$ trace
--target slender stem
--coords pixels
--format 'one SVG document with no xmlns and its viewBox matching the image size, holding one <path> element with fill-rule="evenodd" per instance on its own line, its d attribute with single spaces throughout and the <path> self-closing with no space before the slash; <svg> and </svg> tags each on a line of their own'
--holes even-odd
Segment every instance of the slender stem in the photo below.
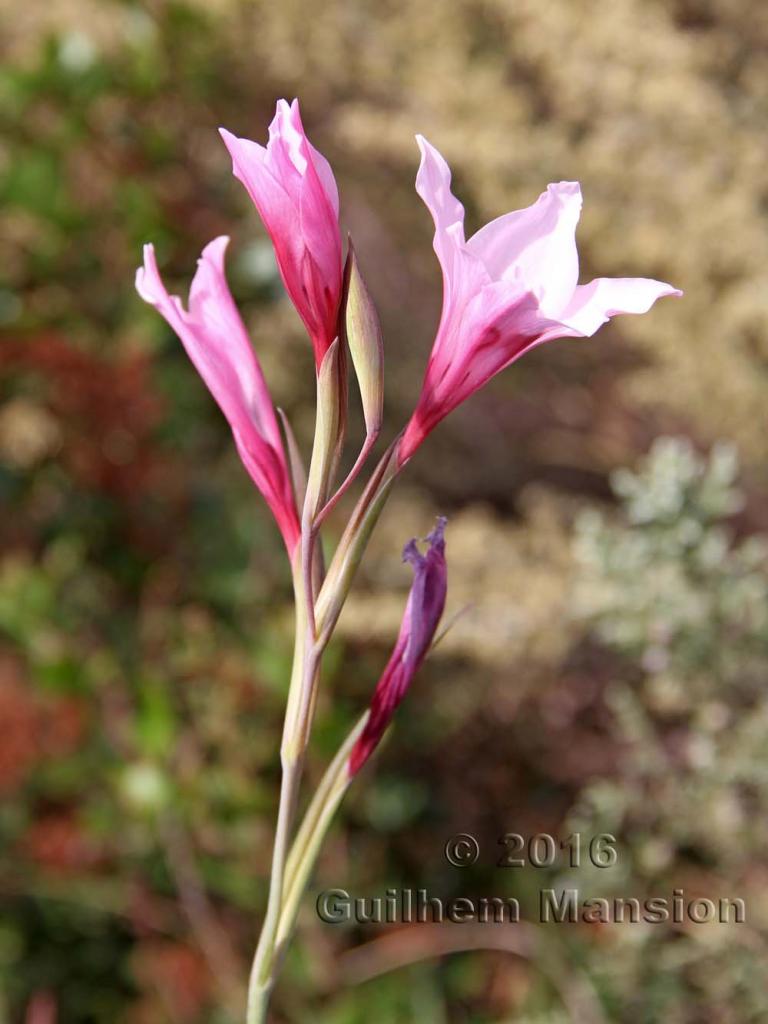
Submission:
<svg viewBox="0 0 768 1024">
<path fill-rule="evenodd" d="M 315 637 L 315 620 L 313 575 L 313 553 L 317 534 L 309 513 L 306 508 L 302 517 L 301 530 L 302 579 L 305 592 L 304 597 L 307 638 L 313 645 Z M 305 652 L 305 658 L 311 648 L 309 643 Z"/>
<path fill-rule="evenodd" d="M 303 574 L 304 562 L 301 550 L 295 555 L 294 574 L 295 626 L 294 651 L 288 697 L 281 744 L 281 758 L 288 759 L 288 752 L 295 734 L 305 666 L 305 651 L 309 631 L 306 607 L 308 592 Z"/>
<path fill-rule="evenodd" d="M 371 534 L 383 509 L 392 486 L 399 470 L 396 459 L 399 437 L 394 440 L 376 466 L 357 504 L 337 546 L 315 604 L 315 613 L 320 642 L 326 642 L 334 627 Z"/>
<path fill-rule="evenodd" d="M 316 528 L 320 526 L 359 474 L 379 436 L 378 430 L 373 433 L 367 434 L 364 443 L 352 468 L 343 482 L 332 497 L 328 499 L 315 518 L 315 524 Z"/>
<path fill-rule="evenodd" d="M 303 735 L 306 731 L 300 725 L 304 691 L 307 687 L 306 674 L 310 669 L 314 674 L 316 667 L 307 656 L 307 649 L 314 646 L 311 632 L 314 627 L 307 608 L 307 600 L 311 598 L 311 581 L 308 589 L 305 574 L 307 566 L 302 550 L 297 550 L 294 566 L 294 587 L 296 619 L 293 664 L 281 748 L 282 779 L 272 859 L 267 909 L 251 970 L 248 993 L 247 1024 L 262 1024 L 266 1019 L 267 1007 L 275 979 L 274 964 L 275 945 L 280 915 L 284 874 L 303 766 L 305 745 L 296 742 L 297 735 Z"/>
<path fill-rule="evenodd" d="M 315 632 L 313 577 L 313 548 L 316 536 L 309 519 L 305 514 L 302 526 L 302 538 L 294 569 L 294 588 L 296 607 L 296 629 L 293 667 L 281 747 L 282 778 L 271 870 L 267 909 L 251 971 L 248 994 L 247 1024 L 262 1024 L 266 1019 L 267 1010 L 277 971 L 276 946 L 281 909 L 286 862 L 315 703 L 318 673 L 323 647 L 316 643 Z"/>
<path fill-rule="evenodd" d="M 350 732 L 327 769 L 308 807 L 287 859 L 281 912 L 277 938 L 278 957 L 282 955 L 291 936 L 300 901 L 329 825 L 352 779 L 348 769 L 349 756 L 369 717 L 366 710 Z"/>
<path fill-rule="evenodd" d="M 309 809 L 289 859 L 288 849 L 314 709 L 321 658 L 368 539 L 382 509 L 398 468 L 393 460 L 396 440 L 378 465 L 344 535 L 336 556 L 335 587 L 326 576 L 316 602 L 313 581 L 313 551 L 318 533 L 307 501 L 303 511 L 301 538 L 294 564 L 294 589 L 296 605 L 296 629 L 293 666 L 281 747 L 282 779 L 274 846 L 267 909 L 250 975 L 246 1024 L 264 1024 L 279 965 L 291 932 L 302 893 L 328 827 L 350 781 L 347 765 L 349 750 L 366 716 L 361 719 L 335 758 Z M 316 604 L 325 601 L 326 607 L 318 637 Z"/>
<path fill-rule="evenodd" d="M 262 1024 L 266 1019 L 268 1002 L 274 982 L 272 966 L 281 906 L 284 869 L 290 837 L 290 832 L 301 773 L 300 762 L 284 760 L 278 816 L 275 836 L 267 911 L 253 963 L 249 983 L 247 1017 L 247 1024 Z"/>
</svg>

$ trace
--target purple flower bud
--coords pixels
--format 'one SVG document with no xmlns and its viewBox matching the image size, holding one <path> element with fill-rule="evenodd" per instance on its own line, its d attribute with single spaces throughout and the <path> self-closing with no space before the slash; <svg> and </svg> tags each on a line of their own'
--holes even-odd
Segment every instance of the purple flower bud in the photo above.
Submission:
<svg viewBox="0 0 768 1024">
<path fill-rule="evenodd" d="M 367 722 L 350 755 L 349 764 L 350 775 L 355 775 L 374 751 L 429 650 L 444 608 L 447 585 L 444 534 L 446 519 L 442 516 L 427 539 L 429 547 L 425 555 L 420 552 L 414 539 L 404 547 L 403 560 L 412 564 L 414 576 L 397 641 L 388 663 L 375 689 Z"/>
</svg>

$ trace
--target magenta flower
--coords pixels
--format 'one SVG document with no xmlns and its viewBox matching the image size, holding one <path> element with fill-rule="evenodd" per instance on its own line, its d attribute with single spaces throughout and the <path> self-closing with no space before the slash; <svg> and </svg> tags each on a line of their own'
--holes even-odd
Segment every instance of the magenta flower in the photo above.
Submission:
<svg viewBox="0 0 768 1024">
<path fill-rule="evenodd" d="M 262 371 L 226 282 L 223 259 L 229 238 L 222 236 L 209 243 L 203 251 L 190 290 L 188 311 L 177 296 L 169 296 L 159 274 L 152 244 L 144 246 L 144 265 L 136 272 L 136 288 L 142 298 L 157 309 L 180 338 L 190 358 L 229 422 L 242 461 L 273 512 L 289 553 L 293 554 L 300 532 L 289 470 L 273 406 Z"/>
<path fill-rule="evenodd" d="M 582 202 L 579 183 L 573 182 L 552 183 L 532 206 L 500 216 L 465 241 L 463 205 L 451 194 L 451 171 L 440 153 L 421 136 L 417 137 L 422 156 L 416 184 L 417 191 L 430 210 L 435 224 L 434 248 L 443 271 L 443 304 L 441 318 L 417 406 L 406 428 L 399 450 L 399 464 L 406 462 L 439 421 L 496 374 L 533 347 L 555 338 L 592 336 L 602 324 L 618 313 L 644 313 L 662 296 L 683 294 L 668 284 L 644 278 L 598 278 L 585 285 L 578 285 L 578 256 L 574 237 Z"/>
<path fill-rule="evenodd" d="M 280 99 L 269 132 L 269 141 L 266 148 L 252 141 L 239 138 L 222 128 L 220 132 L 232 158 L 234 174 L 244 185 L 256 207 L 272 240 L 279 270 L 286 288 L 312 339 L 317 368 L 338 333 L 337 323 L 342 286 L 342 245 L 339 224 L 339 200 L 337 187 L 329 163 L 307 140 L 301 121 L 298 100 L 289 103 Z"/>
<path fill-rule="evenodd" d="M 349 762 L 350 775 L 355 775 L 369 758 L 381 739 L 416 673 L 427 655 L 444 608 L 447 586 L 444 533 L 446 519 L 440 518 L 436 527 L 428 537 L 429 547 L 425 555 L 420 554 L 415 540 L 409 541 L 403 552 L 403 559 L 413 565 L 414 577 L 397 641 L 388 663 L 375 689 L 367 722 L 350 755 Z"/>
</svg>

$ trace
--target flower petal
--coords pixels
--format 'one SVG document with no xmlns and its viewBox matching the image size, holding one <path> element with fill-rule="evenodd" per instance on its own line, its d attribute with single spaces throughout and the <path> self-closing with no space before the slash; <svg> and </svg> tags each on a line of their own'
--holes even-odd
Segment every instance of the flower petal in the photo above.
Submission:
<svg viewBox="0 0 768 1024">
<path fill-rule="evenodd" d="M 464 242 L 464 208 L 451 191 L 451 170 L 442 155 L 420 134 L 416 137 L 421 153 L 421 160 L 416 180 L 416 190 L 430 211 L 435 225 L 434 248 L 442 269 L 447 292 L 452 292 L 455 275 L 458 269 L 457 260 Z"/>
<path fill-rule="evenodd" d="M 402 465 L 411 457 L 426 437 L 444 417 L 535 344 L 543 333 L 557 329 L 561 335 L 569 333 L 567 328 L 543 316 L 537 297 L 530 292 L 521 292 L 502 281 L 486 285 L 468 302 L 454 331 L 456 339 L 453 348 L 436 340 L 427 368 L 419 400 L 398 447 L 398 462 Z"/>
<path fill-rule="evenodd" d="M 480 290 L 490 283 L 490 278 L 481 260 L 467 250 L 464 239 L 464 208 L 451 191 L 451 172 L 442 154 L 419 134 L 417 140 L 421 153 L 421 161 L 416 181 L 416 190 L 431 212 L 435 226 L 433 246 L 441 266 L 443 278 L 443 302 L 440 322 L 430 361 L 432 375 L 441 374 L 441 365 L 456 357 L 461 340 L 460 324 L 467 304 Z"/>
<path fill-rule="evenodd" d="M 249 420 L 269 443 L 279 449 L 282 441 L 270 395 L 259 363 L 226 281 L 224 259 L 229 239 L 222 235 L 204 248 L 190 288 L 189 305 L 189 320 L 205 326 L 207 336 L 203 345 L 192 344 L 195 352 L 189 354 L 230 421 L 237 414 L 233 407 L 227 412 L 227 406 L 237 405 L 247 411 Z M 216 338 L 216 348 L 210 343 Z"/>
<path fill-rule="evenodd" d="M 156 308 L 178 335 L 193 363 L 230 424 L 241 457 L 252 478 L 272 509 L 290 553 L 298 538 L 298 522 L 283 445 L 271 399 L 259 364 L 226 282 L 223 257 L 229 240 L 223 236 L 208 244 L 202 253 L 190 291 L 189 310 L 185 310 L 180 298 L 168 294 L 159 273 L 153 246 L 144 246 L 144 266 L 137 270 L 136 287 L 141 297 Z"/>
<path fill-rule="evenodd" d="M 587 284 L 576 288 L 572 299 L 560 314 L 558 319 L 576 334 L 582 336 L 591 336 L 614 315 L 625 313 L 641 314 L 647 312 L 659 298 L 667 296 L 681 296 L 683 292 L 666 283 L 651 279 L 639 278 L 598 278 Z"/>
<path fill-rule="evenodd" d="M 464 207 L 451 191 L 451 171 L 446 161 L 436 148 L 429 143 L 423 136 L 417 134 L 416 138 L 421 154 L 421 161 L 416 180 L 416 190 L 431 212 L 437 232 L 442 233 L 454 224 L 464 222 Z"/>
<path fill-rule="evenodd" d="M 479 230 L 469 241 L 464 241 L 463 208 L 450 191 L 451 171 L 440 153 L 419 136 L 422 158 L 416 188 L 431 211 L 436 228 L 434 246 L 443 270 L 444 288 L 442 313 L 417 405 L 397 446 L 398 465 L 405 464 L 432 429 L 454 408 L 527 351 L 554 338 L 591 334 L 615 312 L 645 312 L 659 296 L 682 293 L 662 282 L 601 279 L 583 287 L 578 286 L 578 255 L 574 238 L 582 203 L 579 183 L 565 181 L 549 185 L 531 207 L 503 215 Z"/>
<path fill-rule="evenodd" d="M 523 289 L 532 291 L 539 296 L 543 311 L 555 318 L 570 299 L 578 280 L 578 256 L 575 239 L 575 231 L 582 205 L 581 191 L 578 182 L 561 182 L 549 185 L 534 204 L 525 209 L 511 212 L 492 221 L 477 232 L 467 243 L 467 249 L 483 261 L 491 277 L 497 280 L 519 281 Z"/>
<path fill-rule="evenodd" d="M 339 207 L 338 190 L 329 164 L 306 138 L 297 101 L 279 100 L 269 130 L 269 141 L 266 148 L 246 139 L 241 139 L 220 128 L 220 133 L 232 157 L 234 174 L 243 184 L 258 210 L 273 243 L 279 270 L 287 292 L 302 319 L 313 342 L 317 368 L 337 334 L 337 319 L 342 287 L 342 246 L 338 219 Z"/>
<path fill-rule="evenodd" d="M 291 105 L 291 114 L 297 129 L 303 136 L 311 158 L 312 163 L 335 217 L 338 218 L 340 206 L 338 188 L 331 166 L 327 159 L 316 149 L 305 135 L 300 116 L 298 100 L 294 99 Z"/>
</svg>

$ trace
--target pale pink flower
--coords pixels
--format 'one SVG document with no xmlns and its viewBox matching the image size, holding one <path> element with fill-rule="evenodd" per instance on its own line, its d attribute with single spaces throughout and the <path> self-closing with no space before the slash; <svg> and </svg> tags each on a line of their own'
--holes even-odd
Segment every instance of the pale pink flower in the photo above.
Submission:
<svg viewBox="0 0 768 1024">
<path fill-rule="evenodd" d="M 317 368 L 338 333 L 337 323 L 342 286 L 342 244 L 339 225 L 339 200 L 337 186 L 329 163 L 307 140 L 301 121 L 298 101 L 279 100 L 274 118 L 269 128 L 269 140 L 266 148 L 248 139 L 238 138 L 223 128 L 219 130 L 232 158 L 234 174 L 244 185 L 256 207 L 272 240 L 279 270 L 287 291 L 305 325 L 313 343 Z"/>
<path fill-rule="evenodd" d="M 403 550 L 403 559 L 413 565 L 414 577 L 395 647 L 374 692 L 367 721 L 350 755 L 349 762 L 349 774 L 355 775 L 371 755 L 380 741 L 430 648 L 445 605 L 447 586 L 444 534 L 446 519 L 440 518 L 436 527 L 427 539 L 430 546 L 423 556 L 412 539 Z"/>
<path fill-rule="evenodd" d="M 204 249 L 191 285 L 187 311 L 178 297 L 169 295 L 159 275 L 153 245 L 144 246 L 144 265 L 136 271 L 136 288 L 142 298 L 157 309 L 180 338 L 190 358 L 229 422 L 242 461 L 273 513 L 283 536 L 289 555 L 293 554 L 300 532 L 288 465 L 273 406 L 261 368 L 227 284 L 224 268 L 224 257 L 229 238 L 222 236 L 209 243 Z"/>
<path fill-rule="evenodd" d="M 683 294 L 669 284 L 645 278 L 600 278 L 579 286 L 575 231 L 583 200 L 578 182 L 552 183 L 532 206 L 498 217 L 465 241 L 463 205 L 451 194 L 451 172 L 442 155 L 421 136 L 417 136 L 422 157 L 415 187 L 432 214 L 435 225 L 434 247 L 443 272 L 443 304 L 441 318 L 417 406 L 408 424 L 399 449 L 399 462 L 406 462 L 437 423 L 496 374 L 532 348 L 553 338 L 590 336 L 617 313 L 644 313 L 662 296 Z"/>
</svg>

